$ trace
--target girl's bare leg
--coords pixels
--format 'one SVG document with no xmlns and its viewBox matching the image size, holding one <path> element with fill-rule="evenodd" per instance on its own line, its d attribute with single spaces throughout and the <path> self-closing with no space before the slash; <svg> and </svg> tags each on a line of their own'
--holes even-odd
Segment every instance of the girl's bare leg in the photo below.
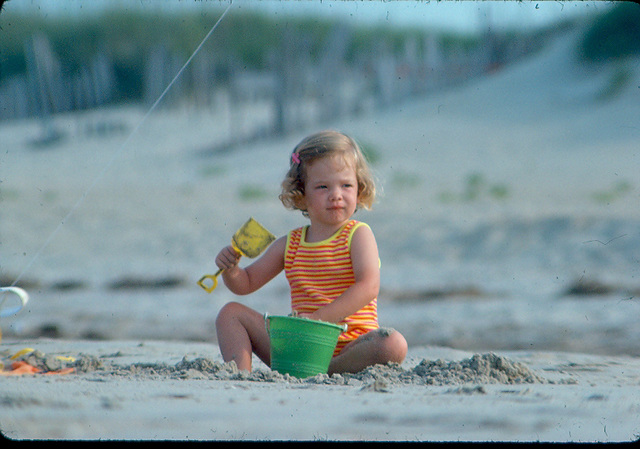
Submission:
<svg viewBox="0 0 640 449">
<path fill-rule="evenodd" d="M 382 328 L 369 332 L 350 343 L 346 345 L 338 356 L 334 357 L 330 363 L 328 374 L 348 372 L 354 373 L 376 364 L 385 364 L 389 362 L 401 363 L 405 358 L 408 348 L 405 338 L 398 332 L 392 329 Z"/>
<path fill-rule="evenodd" d="M 219 347 L 224 361 L 235 361 L 239 369 L 250 371 L 252 366 L 252 353 L 256 354 L 265 364 L 270 365 L 270 341 L 266 329 L 263 315 L 248 307 L 236 302 L 231 302 L 222 307 L 216 319 L 216 330 Z"/>
</svg>

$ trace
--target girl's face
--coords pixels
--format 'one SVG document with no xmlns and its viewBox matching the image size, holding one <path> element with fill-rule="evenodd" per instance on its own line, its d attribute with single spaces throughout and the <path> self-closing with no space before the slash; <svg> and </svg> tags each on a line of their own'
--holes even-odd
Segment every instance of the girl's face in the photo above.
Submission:
<svg viewBox="0 0 640 449">
<path fill-rule="evenodd" d="M 314 162 L 306 167 L 305 198 L 305 205 L 312 225 L 326 226 L 338 229 L 349 220 L 356 210 L 358 198 L 358 183 L 354 168 L 337 157 L 325 157 Z"/>
</svg>

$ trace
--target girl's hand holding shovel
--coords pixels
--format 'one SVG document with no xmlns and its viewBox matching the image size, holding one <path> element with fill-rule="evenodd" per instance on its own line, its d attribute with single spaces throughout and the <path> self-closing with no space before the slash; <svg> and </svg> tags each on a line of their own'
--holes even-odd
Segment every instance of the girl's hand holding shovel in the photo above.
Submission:
<svg viewBox="0 0 640 449">
<path fill-rule="evenodd" d="M 229 270 L 237 266 L 242 255 L 234 249 L 232 245 L 229 245 L 221 250 L 217 256 L 215 262 L 218 268 L 222 270 Z"/>
</svg>

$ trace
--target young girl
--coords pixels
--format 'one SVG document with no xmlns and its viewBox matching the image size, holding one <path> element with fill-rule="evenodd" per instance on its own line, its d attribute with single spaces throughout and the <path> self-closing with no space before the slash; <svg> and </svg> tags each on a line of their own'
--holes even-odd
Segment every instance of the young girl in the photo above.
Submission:
<svg viewBox="0 0 640 449">
<path fill-rule="evenodd" d="M 260 258 L 246 268 L 238 267 L 240 256 L 231 246 L 224 247 L 216 257 L 216 265 L 223 270 L 222 276 L 225 284 L 234 294 L 245 295 L 256 291 L 284 270 L 291 287 L 292 311 L 301 317 L 347 325 L 347 330 L 341 334 L 328 373 L 357 372 L 376 363 L 402 362 L 406 356 L 407 344 L 403 336 L 395 330 L 379 328 L 377 316 L 377 299 L 380 277 L 377 244 L 369 226 L 351 218 L 359 206 L 370 209 L 375 197 L 375 187 L 364 157 L 355 141 L 344 134 L 332 131 L 325 131 L 307 137 L 295 147 L 290 159 L 290 168 L 282 185 L 281 200 L 287 208 L 300 210 L 310 221 L 310 225 L 293 230 L 273 243 Z M 262 314 L 237 302 L 230 302 L 222 308 L 216 320 L 217 337 L 224 361 L 235 360 L 239 369 L 251 370 L 252 351 L 266 364 L 270 366 L 270 343 Z"/>
</svg>

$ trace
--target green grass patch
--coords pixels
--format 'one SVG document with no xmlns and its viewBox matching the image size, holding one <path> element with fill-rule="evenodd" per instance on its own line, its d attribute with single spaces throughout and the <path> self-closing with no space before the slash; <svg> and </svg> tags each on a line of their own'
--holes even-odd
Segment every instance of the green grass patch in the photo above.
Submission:
<svg viewBox="0 0 640 449">
<path fill-rule="evenodd" d="M 598 100 L 609 100 L 617 95 L 628 85 L 632 78 L 633 73 L 629 67 L 625 64 L 619 64 L 615 69 L 611 75 L 608 82 L 598 96 Z"/>
<path fill-rule="evenodd" d="M 462 188 L 460 192 L 442 191 L 437 196 L 439 201 L 443 203 L 462 202 L 473 202 L 485 198 L 496 200 L 506 200 L 510 195 L 509 187 L 501 183 L 489 183 L 481 173 L 475 172 L 467 175 L 464 180 Z"/>
<path fill-rule="evenodd" d="M 601 191 L 595 192 L 590 196 L 596 202 L 605 204 L 615 201 L 624 197 L 634 189 L 631 183 L 625 180 L 623 180 L 616 183 L 609 189 Z"/>
<path fill-rule="evenodd" d="M 391 185 L 395 188 L 400 190 L 411 189 L 419 187 L 422 183 L 422 179 L 420 174 L 408 172 L 401 171 L 397 171 L 392 174 L 391 180 Z"/>
<path fill-rule="evenodd" d="M 264 187 L 256 185 L 244 185 L 240 187 L 238 194 L 240 200 L 245 201 L 255 201 L 262 200 L 267 198 L 271 195 Z"/>
<path fill-rule="evenodd" d="M 215 164 L 217 165 L 210 165 L 204 166 L 200 168 L 199 172 L 201 176 L 206 178 L 215 177 L 221 176 L 228 172 L 225 167 Z"/>
<path fill-rule="evenodd" d="M 362 152 L 369 164 L 374 165 L 378 163 L 381 159 L 381 155 L 378 149 L 370 143 L 366 142 L 359 142 L 359 146 Z"/>
</svg>

